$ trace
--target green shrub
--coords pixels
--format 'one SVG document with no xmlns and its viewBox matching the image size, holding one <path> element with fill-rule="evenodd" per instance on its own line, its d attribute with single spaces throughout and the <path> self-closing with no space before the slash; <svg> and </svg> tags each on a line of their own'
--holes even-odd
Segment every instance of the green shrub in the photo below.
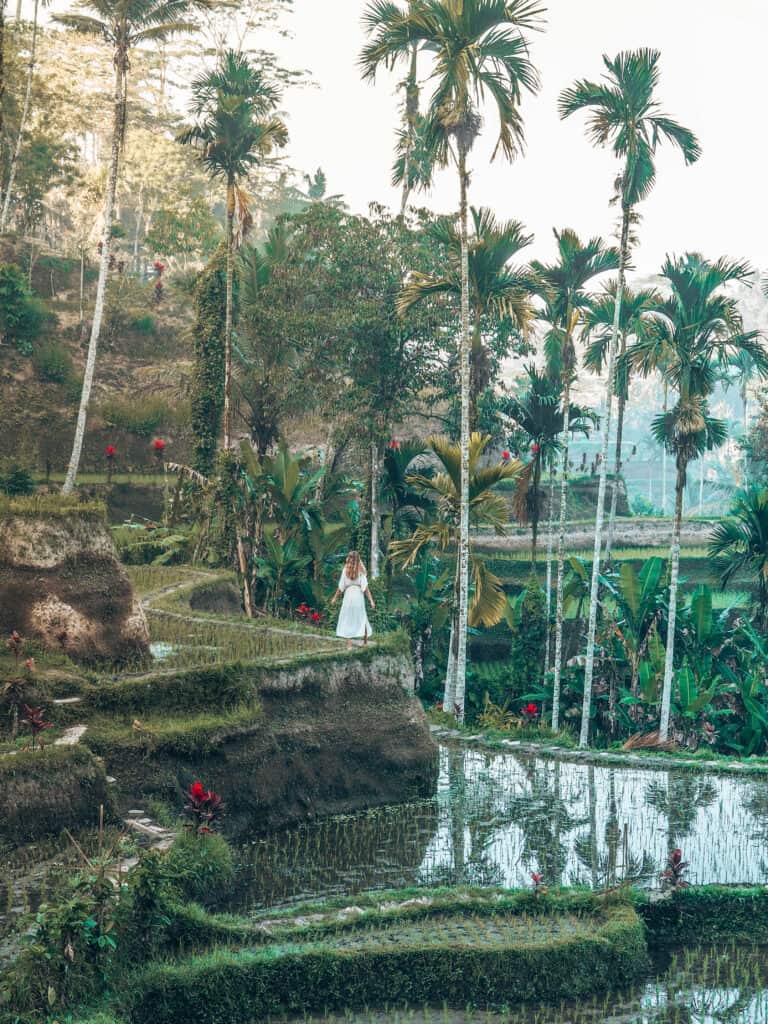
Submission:
<svg viewBox="0 0 768 1024">
<path fill-rule="evenodd" d="M 125 430 L 139 437 L 149 438 L 158 431 L 159 426 L 167 425 L 174 417 L 173 409 L 167 401 L 157 396 L 126 399 L 110 399 L 101 404 L 101 415 L 110 426 Z"/>
<path fill-rule="evenodd" d="M 132 329 L 138 333 L 145 335 L 150 335 L 155 333 L 157 328 L 154 317 L 148 314 L 146 314 L 134 318 L 130 325 Z"/>
<path fill-rule="evenodd" d="M 46 382 L 65 384 L 74 378 L 74 365 L 70 354 L 64 346 L 56 342 L 49 342 L 35 351 L 33 358 L 33 365 L 38 377 Z"/>
<path fill-rule="evenodd" d="M 646 925 L 651 946 L 678 946 L 688 944 L 693 936 L 697 942 L 737 941 L 768 944 L 768 887 L 739 887 L 712 885 L 680 888 L 670 892 L 662 899 L 651 900 L 646 892 L 634 892 L 635 907 Z"/>
<path fill-rule="evenodd" d="M 26 468 L 17 464 L 12 464 L 7 473 L 0 477 L 0 490 L 7 495 L 14 497 L 21 496 L 28 496 L 34 494 L 36 487 L 34 479 L 30 471 Z"/>
<path fill-rule="evenodd" d="M 0 264 L 0 340 L 13 343 L 22 355 L 32 355 L 33 343 L 42 331 L 49 316 L 44 304 L 30 292 L 25 278 L 20 268 L 13 264 Z"/>
<path fill-rule="evenodd" d="M 185 898 L 202 903 L 209 903 L 219 901 L 230 890 L 235 874 L 235 866 L 232 850 L 221 834 L 214 833 L 199 835 L 192 831 L 184 831 L 179 834 L 166 855 L 168 873 L 174 884 Z"/>
</svg>

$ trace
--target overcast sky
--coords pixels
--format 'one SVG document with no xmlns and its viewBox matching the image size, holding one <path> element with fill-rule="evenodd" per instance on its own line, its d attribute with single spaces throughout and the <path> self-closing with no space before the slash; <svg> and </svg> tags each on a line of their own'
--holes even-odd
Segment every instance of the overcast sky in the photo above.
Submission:
<svg viewBox="0 0 768 1024">
<path fill-rule="evenodd" d="M 641 273 L 655 272 L 666 254 L 698 249 L 713 258 L 723 255 L 750 259 L 756 266 L 768 268 L 768 219 L 765 214 L 768 143 L 765 121 L 768 1 L 756 0 L 549 0 L 546 31 L 534 35 L 532 55 L 544 81 L 540 95 L 524 102 L 527 143 L 526 155 L 514 164 L 487 163 L 494 136 L 492 119 L 486 120 L 485 139 L 474 150 L 471 202 L 492 207 L 500 216 L 520 218 L 537 237 L 530 253 L 547 259 L 553 254 L 552 227 L 572 227 L 584 236 L 612 233 L 616 213 L 607 203 L 617 168 L 609 153 L 593 149 L 584 136 L 584 120 L 578 114 L 562 124 L 555 107 L 559 91 L 578 77 L 599 77 L 603 55 L 641 46 L 657 47 L 662 53 L 659 95 L 664 111 L 698 133 L 704 152 L 698 164 L 686 168 L 677 151 L 666 145 L 658 155 L 658 180 L 653 196 L 642 205 L 641 245 L 635 260 Z M 361 17 L 367 0 L 294 0 L 293 37 L 281 44 L 287 64 L 309 68 L 317 87 L 294 92 L 286 98 L 290 119 L 292 164 L 307 169 L 323 166 L 332 192 L 343 192 L 354 211 L 364 211 L 372 199 L 397 207 L 399 197 L 389 183 L 394 133 L 399 117 L 395 85 L 403 73 L 381 73 L 374 86 L 361 83 L 357 61 L 363 40 Z M 455 171 L 442 172 L 432 193 L 418 200 L 440 212 L 457 208 Z"/>
</svg>

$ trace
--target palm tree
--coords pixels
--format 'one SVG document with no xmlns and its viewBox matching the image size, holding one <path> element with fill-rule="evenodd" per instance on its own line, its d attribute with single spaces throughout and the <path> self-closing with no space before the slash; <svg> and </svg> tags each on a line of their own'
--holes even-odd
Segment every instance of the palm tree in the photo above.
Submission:
<svg viewBox="0 0 768 1024">
<path fill-rule="evenodd" d="M 361 61 L 366 77 L 374 77 L 369 71 L 369 53 L 376 64 L 383 63 L 390 71 L 400 60 L 407 61 L 408 73 L 403 85 L 405 91 L 404 126 L 398 133 L 397 153 L 393 175 L 393 184 L 401 186 L 401 217 L 405 212 L 409 197 L 415 187 L 427 187 L 431 177 L 431 155 L 428 151 L 417 156 L 417 149 L 424 144 L 423 130 L 424 121 L 419 112 L 418 58 L 420 43 L 417 39 L 410 40 L 404 49 L 392 45 L 393 39 L 408 40 L 411 26 L 410 19 L 412 4 L 408 3 L 405 10 L 397 3 L 390 0 L 371 0 L 363 16 L 363 23 L 371 42 L 364 49 Z M 388 55 L 382 59 L 378 56 L 382 46 Z"/>
<path fill-rule="evenodd" d="M 483 341 L 483 323 L 490 317 L 510 320 L 521 330 L 525 330 L 534 313 L 529 297 L 535 285 L 528 269 L 510 265 L 512 260 L 533 241 L 533 235 L 527 235 L 519 221 L 498 222 L 490 210 L 471 207 L 473 232 L 469 245 L 469 280 L 472 333 L 470 360 L 470 427 L 475 427 L 477 398 L 490 382 L 490 355 Z M 454 221 L 443 218 L 430 226 L 429 233 L 433 241 L 447 251 L 449 261 L 444 274 L 439 277 L 415 271 L 411 272 L 403 290 L 399 305 L 400 312 L 405 312 L 418 302 L 432 295 L 445 293 L 461 298 L 461 235 Z"/>
<path fill-rule="evenodd" d="M 619 345 L 615 377 L 615 393 L 618 399 L 614 476 L 614 482 L 605 548 L 605 561 L 610 562 L 615 523 L 618 491 L 618 478 L 622 465 L 623 428 L 626 403 L 628 399 L 630 378 L 625 357 L 628 338 L 643 338 L 653 328 L 662 298 L 657 290 L 649 288 L 634 292 L 625 285 L 618 315 Z M 614 324 L 617 320 L 616 298 L 618 289 L 616 282 L 612 282 L 605 290 L 604 294 L 596 298 L 584 318 L 585 334 L 594 338 L 585 355 L 585 366 L 598 373 L 602 372 L 610 346 Z"/>
<path fill-rule="evenodd" d="M 81 13 L 57 16 L 54 20 L 78 33 L 105 41 L 113 49 L 114 81 L 111 153 L 106 188 L 102 248 L 94 311 L 73 448 L 63 488 L 65 495 L 73 490 L 80 462 L 89 402 L 93 384 L 99 339 L 103 314 L 110 255 L 120 156 L 124 145 L 127 121 L 127 85 L 132 51 L 143 43 L 164 41 L 176 33 L 193 30 L 195 26 L 189 17 L 193 11 L 210 7 L 212 0 L 82 0 L 77 6 Z"/>
<path fill-rule="evenodd" d="M 434 88 L 426 115 L 436 165 L 445 166 L 454 158 L 459 180 L 460 271 L 461 289 L 460 381 L 461 395 L 461 491 L 458 554 L 459 573 L 458 606 L 457 689 L 463 694 L 465 687 L 469 573 L 470 395 L 470 305 L 468 217 L 468 157 L 482 124 L 480 107 L 489 95 L 499 118 L 499 133 L 493 157 L 500 151 L 510 161 L 520 150 L 524 141 L 523 123 L 519 108 L 523 91 L 537 92 L 539 78 L 529 56 L 529 44 L 524 32 L 541 26 L 543 8 L 534 0 L 411 0 L 408 15 L 366 48 L 362 56 L 364 76 L 373 80 L 378 67 L 410 52 L 414 43 L 432 54 Z M 463 721 L 463 702 L 458 702 L 457 717 Z M 449 709 L 456 707 L 455 700 L 446 704 Z"/>
<path fill-rule="evenodd" d="M 584 245 L 574 231 L 566 229 L 561 232 L 555 231 L 559 258 L 557 263 L 549 264 L 533 261 L 531 267 L 539 282 L 540 291 L 545 301 L 546 307 L 541 317 L 548 325 L 545 343 L 549 374 L 558 376 L 562 385 L 562 462 L 557 564 L 554 679 L 553 690 L 552 729 L 559 729 L 560 693 L 563 629 L 565 538 L 567 514 L 568 440 L 570 424 L 570 393 L 578 365 L 573 335 L 579 319 L 592 303 L 585 286 L 595 277 L 618 267 L 620 255 L 615 248 L 606 246 L 597 236 Z"/>
<path fill-rule="evenodd" d="M 541 477 L 545 468 L 554 465 L 561 451 L 561 439 L 564 417 L 561 405 L 562 389 L 560 381 L 530 366 L 526 368 L 526 389 L 520 397 L 509 397 L 501 401 L 499 413 L 503 421 L 510 421 L 524 438 L 525 447 L 530 449 L 531 458 L 519 473 L 513 499 L 513 512 L 517 521 L 524 525 L 530 523 L 532 532 L 531 556 L 532 568 L 536 570 L 538 526 L 541 512 L 542 496 Z M 569 430 L 571 434 L 579 432 L 588 437 L 591 426 L 595 425 L 597 418 L 593 412 L 571 404 L 569 414 Z"/>
<path fill-rule="evenodd" d="M 599 480 L 585 673 L 585 713 L 582 717 L 580 745 L 585 747 L 588 740 L 589 712 L 593 675 L 602 535 L 617 347 L 626 274 L 630 256 L 629 232 L 635 206 L 649 195 L 655 183 L 655 154 L 661 139 L 669 140 L 680 149 L 687 164 L 695 163 L 701 152 L 698 141 L 691 131 L 662 113 L 654 96 L 659 77 L 660 52 L 649 49 L 621 52 L 613 60 L 603 56 L 606 72 L 603 83 L 581 80 L 562 92 L 559 101 L 560 117 L 565 118 L 582 110 L 588 110 L 587 128 L 590 139 L 597 146 L 610 145 L 613 154 L 624 163 L 616 184 L 615 200 L 621 205 L 620 259 L 612 333 L 607 362 L 606 411 L 601 458 L 599 462 Z M 619 465 L 615 468 L 614 491 L 618 486 Z"/>
<path fill-rule="evenodd" d="M 442 437 L 431 437 L 427 443 L 434 456 L 435 471 L 414 472 L 406 477 L 407 485 L 434 508 L 432 514 L 425 513 L 409 537 L 391 542 L 390 554 L 394 562 L 406 568 L 414 564 L 423 552 L 436 548 L 442 553 L 458 550 L 461 533 L 461 516 L 463 469 L 463 454 L 460 446 Z M 473 432 L 469 447 L 469 509 L 471 525 L 491 528 L 502 534 L 509 521 L 509 507 L 495 488 L 501 481 L 514 479 L 521 467 L 519 462 L 512 460 L 481 467 L 480 462 L 491 436 Z M 503 616 L 508 603 L 500 580 L 488 570 L 481 556 L 472 556 L 470 560 L 474 590 L 468 609 L 468 620 L 471 625 L 495 625 Z M 458 559 L 451 616 L 451 641 L 443 707 L 449 712 L 456 707 L 464 708 L 465 678 L 457 673 L 460 639 L 460 627 L 457 598 L 460 587 L 460 563 Z"/>
<path fill-rule="evenodd" d="M 719 577 L 721 587 L 725 588 L 734 575 L 740 572 L 748 573 L 757 580 L 756 624 L 759 629 L 768 630 L 768 490 L 754 487 L 737 492 L 731 511 L 731 518 L 725 519 L 716 526 L 710 537 L 708 554 L 714 570 Z"/>
<path fill-rule="evenodd" d="M 198 122 L 179 135 L 179 142 L 197 148 L 202 162 L 212 179 L 223 179 L 226 187 L 226 306 L 225 319 L 224 448 L 230 448 L 232 431 L 231 395 L 234 255 L 237 241 L 242 240 L 250 225 L 247 196 L 239 185 L 252 168 L 261 164 L 271 151 L 286 145 L 288 138 L 286 125 L 274 112 L 280 97 L 278 91 L 242 53 L 228 51 L 214 70 L 193 81 L 193 112 Z M 236 217 L 238 222 L 238 240 L 235 231 Z"/>
<path fill-rule="evenodd" d="M 745 332 L 736 299 L 721 292 L 727 282 L 747 280 L 751 272 L 748 264 L 721 259 L 713 263 L 696 253 L 689 253 L 680 258 L 667 258 L 662 271 L 671 289 L 671 295 L 662 305 L 663 320 L 659 330 L 646 339 L 637 341 L 631 352 L 631 363 L 646 376 L 664 362 L 669 383 L 678 393 L 676 406 L 654 419 L 652 426 L 654 438 L 674 456 L 676 466 L 675 513 L 670 559 L 669 605 L 660 727 L 660 740 L 665 741 L 668 737 L 673 674 L 682 510 L 688 464 L 704 452 L 722 444 L 727 434 L 726 423 L 709 416 L 708 400 L 717 384 L 739 353 L 749 354 L 754 361 L 756 373 L 762 377 L 768 375 L 768 353 L 761 347 L 758 331 Z"/>
</svg>

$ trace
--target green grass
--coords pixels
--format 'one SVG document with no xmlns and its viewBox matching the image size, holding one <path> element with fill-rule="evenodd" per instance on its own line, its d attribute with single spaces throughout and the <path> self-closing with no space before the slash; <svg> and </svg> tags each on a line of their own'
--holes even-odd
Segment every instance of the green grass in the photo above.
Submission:
<svg viewBox="0 0 768 1024">
<path fill-rule="evenodd" d="M 12 497 L 0 495 L 0 516 L 41 516 L 49 518 L 63 517 L 75 513 L 82 516 L 102 520 L 106 518 L 106 508 L 101 502 L 81 500 L 76 494 L 66 496 L 58 494 L 48 494 Z"/>
<path fill-rule="evenodd" d="M 153 485 L 161 487 L 166 479 L 165 474 L 155 472 L 137 473 L 121 473 L 117 472 L 112 474 L 111 483 L 118 484 Z M 77 477 L 77 483 L 82 485 L 89 484 L 107 484 L 107 472 L 80 472 Z M 50 476 L 50 481 L 56 483 L 64 482 L 65 474 L 54 472 Z M 39 475 L 35 478 L 39 484 L 47 482 L 43 476 Z"/>
</svg>

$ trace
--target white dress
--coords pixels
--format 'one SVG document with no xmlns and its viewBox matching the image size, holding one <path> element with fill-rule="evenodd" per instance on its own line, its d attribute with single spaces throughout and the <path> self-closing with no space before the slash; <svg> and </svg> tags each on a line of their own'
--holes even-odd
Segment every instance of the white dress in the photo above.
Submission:
<svg viewBox="0 0 768 1024">
<path fill-rule="evenodd" d="M 351 581 L 343 571 L 337 588 L 343 595 L 342 605 L 340 611 L 336 631 L 338 637 L 349 639 L 368 637 L 372 636 L 372 630 L 366 611 L 364 594 L 368 586 L 367 576 L 362 575 Z"/>
</svg>

